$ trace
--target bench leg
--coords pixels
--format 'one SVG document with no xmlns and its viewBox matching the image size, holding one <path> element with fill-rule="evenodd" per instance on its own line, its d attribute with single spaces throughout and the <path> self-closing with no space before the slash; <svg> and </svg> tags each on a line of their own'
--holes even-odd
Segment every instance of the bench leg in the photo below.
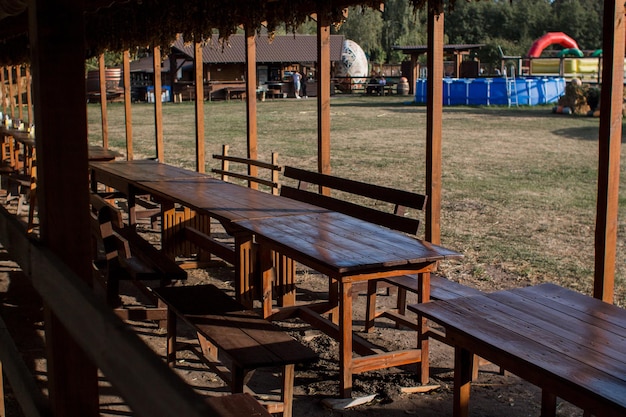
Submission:
<svg viewBox="0 0 626 417">
<path fill-rule="evenodd" d="M 397 291 L 397 297 L 396 306 L 398 314 L 404 316 L 406 315 L 406 304 L 407 293 L 406 289 L 402 288 L 398 288 Z M 400 323 L 396 323 L 395 328 L 399 330 L 401 326 Z"/>
<path fill-rule="evenodd" d="M 236 393 L 243 393 L 244 391 L 246 373 L 245 370 L 238 366 L 234 365 L 233 364 L 231 372 L 231 379 L 230 383 L 231 393 L 235 394 Z"/>
<path fill-rule="evenodd" d="M 293 390 L 294 384 L 295 364 L 289 364 L 285 366 L 283 372 L 283 383 L 281 399 L 283 404 L 283 417 L 292 417 L 293 401 Z"/>
<path fill-rule="evenodd" d="M 167 323 L 166 342 L 167 346 L 166 351 L 166 361 L 169 366 L 174 367 L 176 358 L 176 350 L 177 328 L 177 318 L 175 314 L 172 310 L 168 308 L 167 317 Z"/>
</svg>

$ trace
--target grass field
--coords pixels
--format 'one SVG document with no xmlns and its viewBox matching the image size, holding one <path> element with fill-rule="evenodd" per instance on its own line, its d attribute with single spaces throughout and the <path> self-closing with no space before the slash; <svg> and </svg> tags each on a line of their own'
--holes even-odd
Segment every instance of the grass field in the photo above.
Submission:
<svg viewBox="0 0 626 417">
<path fill-rule="evenodd" d="M 550 108 L 444 107 L 443 138 L 442 244 L 466 254 L 462 261 L 442 265 L 441 269 L 452 278 L 486 289 L 504 288 L 550 281 L 590 294 L 593 279 L 595 214 L 597 185 L 598 119 L 551 114 Z M 345 96 L 333 98 L 331 104 L 331 165 L 334 174 L 423 193 L 425 185 L 426 108 L 408 104 L 406 97 L 380 97 Z M 258 103 L 259 159 L 268 160 L 272 151 L 278 152 L 280 164 L 316 169 L 317 147 L 316 100 L 271 100 Z M 246 155 L 246 125 L 245 102 L 205 102 L 206 155 L 207 171 L 218 164 L 211 157 L 224 143 L 231 145 L 231 154 Z M 170 104 L 164 106 L 165 162 L 193 169 L 195 165 L 194 103 Z M 134 104 L 132 117 L 135 159 L 155 156 L 154 107 L 148 104 Z M 616 282 L 616 302 L 626 306 L 626 168 L 622 163 Z M 122 152 L 125 148 L 123 105 L 108 104 L 109 146 Z M 102 143 L 100 105 L 88 105 L 90 143 Z"/>
</svg>

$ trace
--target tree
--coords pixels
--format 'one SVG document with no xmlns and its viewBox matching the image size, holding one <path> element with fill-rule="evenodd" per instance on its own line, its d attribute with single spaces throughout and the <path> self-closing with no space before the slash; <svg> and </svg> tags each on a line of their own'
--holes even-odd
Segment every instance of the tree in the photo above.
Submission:
<svg viewBox="0 0 626 417">
<path fill-rule="evenodd" d="M 381 42 L 383 23 L 380 11 L 364 7 L 359 6 L 349 8 L 347 19 L 338 30 L 337 33 L 342 34 L 348 39 L 352 40 L 361 46 L 369 60 L 379 60 L 385 56 L 385 52 L 382 47 Z"/>
</svg>

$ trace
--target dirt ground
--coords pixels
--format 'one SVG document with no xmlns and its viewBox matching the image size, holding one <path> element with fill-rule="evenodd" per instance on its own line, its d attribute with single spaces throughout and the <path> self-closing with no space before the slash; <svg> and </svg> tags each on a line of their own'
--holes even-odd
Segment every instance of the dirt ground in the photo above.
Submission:
<svg viewBox="0 0 626 417">
<path fill-rule="evenodd" d="M 439 387 L 427 393 L 404 393 L 402 389 L 418 386 L 413 365 L 355 375 L 353 399 L 374 395 L 374 399 L 366 404 L 347 409 L 332 409 L 325 403 L 337 398 L 338 384 L 337 342 L 298 320 L 279 323 L 295 337 L 316 351 L 320 358 L 315 364 L 296 368 L 294 417 L 346 416 L 381 417 L 418 416 L 423 417 L 452 416 L 453 361 L 451 348 L 435 341 L 431 342 L 431 384 Z M 41 304 L 28 281 L 6 253 L 0 253 L 0 312 L 25 360 L 45 393 L 46 371 Z M 516 417 L 539 416 L 540 390 L 511 374 L 500 375 L 498 367 L 492 364 L 482 366 L 479 378 L 473 385 L 471 403 L 471 415 L 489 417 Z M 226 393 L 228 389 L 189 352 L 181 351 L 178 356 L 176 372 L 200 392 L 207 395 Z M 414 331 L 396 329 L 388 322 L 381 320 L 372 334 L 360 334 L 384 348 L 412 347 L 417 336 Z M 226 268 L 191 270 L 187 285 L 208 282 L 214 283 L 227 291 L 232 291 L 232 269 Z M 160 357 L 164 358 L 165 344 L 165 332 L 152 322 L 128 322 L 131 327 Z M 129 416 L 133 415 L 103 376 L 101 380 L 101 415 L 106 416 Z M 326 292 L 326 278 L 301 268 L 298 273 L 299 298 L 303 299 Z M 276 370 L 257 371 L 250 382 L 251 387 L 265 399 L 275 397 L 278 384 Z M 355 329 L 362 324 L 365 296 L 356 296 L 354 308 Z M 558 417 L 583 415 L 580 410 L 565 402 L 559 403 Z M 7 388 L 7 417 L 20 416 L 19 410 Z M 131 303 L 142 302 L 129 287 L 129 295 L 124 301 Z M 392 305 L 394 296 L 379 296 L 379 303 Z M 193 333 L 182 327 L 183 338 L 193 339 Z"/>
</svg>

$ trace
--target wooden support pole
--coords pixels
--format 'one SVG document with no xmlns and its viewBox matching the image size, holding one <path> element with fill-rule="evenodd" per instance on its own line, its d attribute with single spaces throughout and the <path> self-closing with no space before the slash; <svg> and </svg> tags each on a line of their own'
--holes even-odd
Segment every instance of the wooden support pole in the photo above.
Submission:
<svg viewBox="0 0 626 417">
<path fill-rule="evenodd" d="M 160 47 L 157 46 L 153 48 L 154 87 L 154 97 L 155 119 L 155 138 L 156 156 L 159 162 L 165 162 L 164 157 L 163 122 L 163 118 L 161 96 L 162 85 L 161 74 L 161 52 Z"/>
<path fill-rule="evenodd" d="M 254 28 L 246 26 L 245 30 L 246 46 L 245 61 L 246 59 L 246 104 L 247 126 L 247 157 L 254 160 L 258 159 L 258 139 L 257 116 L 257 111 L 256 88 L 257 84 L 256 63 L 256 38 Z M 258 168 L 253 165 L 248 165 L 248 176 L 257 177 L 258 173 Z M 258 189 L 258 183 L 252 181 L 248 181 L 248 187 Z"/>
<path fill-rule="evenodd" d="M 23 94 L 22 87 L 22 80 L 21 69 L 22 71 L 21 65 L 15 66 L 16 70 L 16 84 L 17 92 L 18 114 L 18 118 L 23 121 L 23 105 L 22 92 Z"/>
<path fill-rule="evenodd" d="M 133 147 L 132 115 L 132 96 L 130 74 L 130 51 L 126 49 L 123 53 L 123 83 L 124 93 L 125 121 L 126 143 L 126 152 L 127 160 L 134 160 Z"/>
<path fill-rule="evenodd" d="M 441 180 L 442 176 L 442 155 L 441 151 L 442 143 L 443 77 L 444 14 L 442 10 L 436 8 L 442 6 L 438 0 L 429 0 L 428 5 L 428 44 L 427 61 L 428 75 L 427 86 L 428 90 L 427 99 L 427 127 L 426 150 L 426 193 L 428 197 L 425 218 L 425 240 L 436 244 L 440 243 Z"/>
<path fill-rule="evenodd" d="M 318 53 L 317 58 L 318 69 L 317 73 L 318 79 L 318 89 L 317 93 L 318 97 L 317 105 L 318 117 L 318 172 L 326 174 L 331 174 L 330 147 L 330 134 L 331 130 L 330 119 L 331 68 L 330 55 L 330 19 L 327 11 L 321 9 L 318 13 L 317 28 Z M 321 191 L 324 195 L 329 195 L 330 191 L 324 187 Z"/>
<path fill-rule="evenodd" d="M 75 274 L 91 286 L 91 258 L 90 233 L 88 174 L 87 111 L 85 104 L 85 26 L 82 0 L 32 0 L 28 6 L 30 48 L 33 76 L 34 109 L 37 122 L 37 153 L 39 214 L 42 245 L 48 248 Z M 99 417 L 98 375 L 96 366 L 47 305 L 44 308 L 49 393 L 53 415 L 67 417 Z M 59 105 L 59 97 L 63 97 L 63 105 Z M 68 234 L 68 225 L 72 226 L 72 232 Z M 68 130 L 68 121 L 73 122 Z"/>
<path fill-rule="evenodd" d="M 108 128 L 107 105 L 107 97 L 106 74 L 106 67 L 104 53 L 103 53 L 98 56 L 99 78 L 99 88 L 100 94 L 101 114 L 102 138 L 102 146 L 106 149 L 108 149 Z"/>
<path fill-rule="evenodd" d="M 3 115 L 7 115 L 7 96 L 6 75 L 6 67 L 2 66 L 4 67 L 1 67 L 0 76 L 0 81 L 2 89 L 1 88 L 2 108 Z"/>
<path fill-rule="evenodd" d="M 14 99 L 13 78 L 13 66 L 9 66 L 7 67 L 8 73 L 8 82 L 9 86 L 8 87 L 10 114 L 12 119 L 15 118 L 15 103 Z"/>
<path fill-rule="evenodd" d="M 206 169 L 205 152 L 205 138 L 204 115 L 204 88 L 203 65 L 202 53 L 203 51 L 201 40 L 197 39 L 194 43 L 194 62 L 195 84 L 195 94 L 196 98 L 195 103 L 196 135 L 196 170 L 199 172 L 204 173 Z"/>
<path fill-rule="evenodd" d="M 623 64 L 625 49 L 625 10 L 623 1 L 615 0 L 604 1 L 603 67 L 602 71 L 601 108 L 599 131 L 599 161 L 597 211 L 595 237 L 595 250 L 594 297 L 613 303 L 618 219 L 620 164 L 622 130 L 623 82 L 624 71 Z"/>
<path fill-rule="evenodd" d="M 26 83 L 27 102 L 27 106 L 28 122 L 30 126 L 34 124 L 33 114 L 32 97 L 32 78 L 31 76 L 30 65 L 27 65 L 25 69 Z"/>
</svg>

